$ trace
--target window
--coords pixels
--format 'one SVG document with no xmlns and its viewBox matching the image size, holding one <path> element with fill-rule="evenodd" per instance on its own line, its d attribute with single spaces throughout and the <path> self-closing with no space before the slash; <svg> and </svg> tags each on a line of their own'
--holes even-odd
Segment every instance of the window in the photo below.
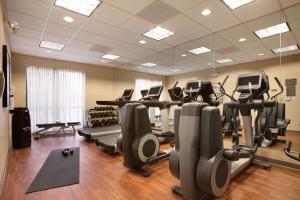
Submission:
<svg viewBox="0 0 300 200">
<path fill-rule="evenodd" d="M 27 105 L 30 111 L 31 117 L 31 127 L 33 131 L 36 131 L 36 124 L 43 123 L 54 123 L 58 121 L 65 122 L 79 122 L 84 123 L 85 97 L 85 73 L 78 71 L 62 69 L 44 68 L 32 66 L 29 66 L 26 71 L 27 77 Z"/>
</svg>

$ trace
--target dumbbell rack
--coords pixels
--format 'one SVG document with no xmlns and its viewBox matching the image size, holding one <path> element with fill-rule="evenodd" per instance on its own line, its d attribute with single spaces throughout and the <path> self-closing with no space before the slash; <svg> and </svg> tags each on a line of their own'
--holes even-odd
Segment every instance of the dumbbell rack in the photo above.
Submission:
<svg viewBox="0 0 300 200">
<path fill-rule="evenodd" d="M 100 107 L 96 107 L 93 109 L 89 109 L 88 112 L 88 119 L 87 123 L 88 127 L 98 127 L 109 126 L 118 124 L 119 121 L 118 116 L 118 108 L 114 106 L 98 106 Z"/>
</svg>

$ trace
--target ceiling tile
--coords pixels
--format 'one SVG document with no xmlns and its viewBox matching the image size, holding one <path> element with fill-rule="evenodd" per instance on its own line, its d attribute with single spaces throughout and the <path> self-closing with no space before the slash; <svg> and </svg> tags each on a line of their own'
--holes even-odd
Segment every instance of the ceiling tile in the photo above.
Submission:
<svg viewBox="0 0 300 200">
<path fill-rule="evenodd" d="M 300 19 L 300 11 L 299 13 L 300 8 L 300 4 L 286 9 L 285 8 L 284 12 L 287 16 L 288 20 L 291 20 Z"/>
<path fill-rule="evenodd" d="M 95 44 L 91 42 L 87 42 L 81 41 L 77 39 L 74 40 L 74 38 L 69 44 L 68 46 L 76 48 L 85 49 L 89 49 Z"/>
<path fill-rule="evenodd" d="M 40 42 L 39 39 L 33 39 L 25 37 L 14 35 L 10 35 L 10 39 L 11 43 L 15 43 L 27 45 L 32 46 L 38 46 Z"/>
<path fill-rule="evenodd" d="M 269 0 L 256 0 L 248 4 L 237 9 L 234 9 L 233 12 L 241 21 L 246 22 L 248 21 L 274 12 L 280 10 L 280 6 L 278 2 L 279 1 Z"/>
<path fill-rule="evenodd" d="M 66 45 L 66 44 L 69 39 L 68 37 L 64 37 L 54 34 L 48 33 L 44 33 L 42 39 L 43 40 L 50 42 L 57 43 L 61 44 Z"/>
<path fill-rule="evenodd" d="M 300 0 L 280 0 L 280 2 L 283 8 L 285 8 L 296 4 L 300 3 Z"/>
<path fill-rule="evenodd" d="M 42 31 L 45 23 L 46 22 L 42 20 L 35 17 L 33 17 L 28 15 L 20 14 L 16 12 L 10 11 L 8 11 L 8 15 L 9 19 L 11 19 L 18 22 L 21 30 L 23 26 L 24 27 L 29 28 L 37 30 Z"/>
<path fill-rule="evenodd" d="M 108 46 L 113 42 L 116 40 L 112 39 L 111 39 L 107 37 L 91 33 L 84 31 L 80 31 L 75 37 L 73 40 L 79 40 L 85 42 L 89 42 L 93 44 L 107 45 Z"/>
<path fill-rule="evenodd" d="M 176 33 L 182 30 L 188 29 L 193 27 L 197 25 L 198 25 L 195 21 L 189 18 L 182 14 L 180 14 L 170 19 L 163 23 L 163 26 L 167 28 L 169 30 Z"/>
<path fill-rule="evenodd" d="M 188 39 L 178 34 L 175 34 L 163 40 L 163 42 L 171 46 L 176 46 L 182 44 L 189 41 L 188 40 Z"/>
<path fill-rule="evenodd" d="M 154 24 L 153 24 L 142 19 L 138 17 L 134 16 L 135 17 L 132 17 L 122 25 L 120 26 L 123 28 L 131 32 L 136 32 L 134 33 L 142 34 L 148 31 L 154 27 Z"/>
<path fill-rule="evenodd" d="M 240 23 L 239 20 L 230 13 L 228 14 L 220 15 L 216 15 L 208 20 L 201 23 L 202 25 L 206 27 L 210 30 L 214 32 L 215 32 L 226 29 L 227 28 L 231 27 Z M 223 20 L 220 20 L 221 19 Z"/>
<path fill-rule="evenodd" d="M 98 58 L 103 55 L 105 55 L 98 52 L 88 50 L 77 48 L 72 47 L 68 46 L 63 49 L 64 52 L 73 53 L 74 55 L 78 55 L 87 56 Z"/>
<path fill-rule="evenodd" d="M 12 33 L 12 35 L 21 36 L 28 38 L 35 39 L 39 40 L 41 36 L 42 32 L 43 31 L 38 31 L 33 29 L 22 27 L 21 27 L 17 33 Z"/>
<path fill-rule="evenodd" d="M 50 11 L 51 5 L 45 3 L 37 0 L 28 0 L 24 1 L 16 0 L 10 0 L 6 1 L 7 8 L 12 11 L 18 12 L 21 14 L 23 14 L 35 17 L 42 19 L 47 19 L 48 16 Z"/>
<path fill-rule="evenodd" d="M 98 7 L 92 15 L 91 18 L 96 20 L 100 21 L 117 26 L 119 26 L 126 22 L 132 15 L 129 14 L 104 2 Z"/>
<path fill-rule="evenodd" d="M 198 4 L 202 1 L 204 0 L 162 0 L 172 6 L 178 10 L 182 12 L 183 12 L 193 7 Z"/>
<path fill-rule="evenodd" d="M 127 1 L 121 0 L 102 0 L 108 4 L 113 5 L 116 7 L 126 11 L 132 14 L 137 14 L 139 12 L 154 1 L 155 0 L 125 0 Z"/>
<path fill-rule="evenodd" d="M 185 12 L 185 14 L 189 16 L 195 20 L 201 23 L 202 22 L 207 21 L 222 15 L 231 14 L 231 13 L 227 6 L 224 4 L 219 0 L 204 0 L 206 1 L 201 1 L 198 5 L 193 7 Z M 211 10 L 211 14 L 206 16 L 203 16 L 201 13 L 202 9 L 203 11 L 204 9 L 208 9 Z"/>
<path fill-rule="evenodd" d="M 250 31 L 254 31 L 258 30 L 272 26 L 285 22 L 286 20 L 282 12 L 278 12 L 256 19 L 246 23 L 246 25 Z"/>
<path fill-rule="evenodd" d="M 195 26 L 191 28 L 180 31 L 178 31 L 178 35 L 179 34 L 191 40 L 202 37 L 211 33 L 211 32 L 202 26 L 200 25 L 196 25 L 198 26 Z"/>
<path fill-rule="evenodd" d="M 71 38 L 76 32 L 78 30 L 75 28 L 70 27 L 55 23 L 51 22 L 48 22 L 46 26 L 45 33 L 49 33 L 56 34 L 62 36 Z"/>
<path fill-rule="evenodd" d="M 160 0 L 154 0 L 154 1 L 137 14 L 137 16 L 151 23 L 157 24 L 158 25 L 174 17 L 179 14 L 179 11 L 173 7 L 166 3 Z"/>
<path fill-rule="evenodd" d="M 53 22 L 64 25 L 65 26 L 77 28 L 81 27 L 89 18 L 80 14 L 73 12 L 57 6 L 54 6 L 52 10 L 52 12 L 49 19 L 50 22 Z M 75 21 L 71 23 L 65 22 L 63 18 L 66 16 L 68 16 L 73 18 L 74 20 Z"/>
</svg>

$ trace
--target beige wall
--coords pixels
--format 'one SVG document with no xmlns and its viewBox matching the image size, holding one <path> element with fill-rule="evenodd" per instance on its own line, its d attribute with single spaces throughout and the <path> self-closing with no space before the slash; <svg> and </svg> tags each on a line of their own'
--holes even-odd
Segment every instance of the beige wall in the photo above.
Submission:
<svg viewBox="0 0 300 200">
<path fill-rule="evenodd" d="M 216 83 L 218 82 L 222 82 L 226 75 L 230 75 L 225 87 L 226 92 L 231 94 L 235 86 L 236 76 L 239 74 L 258 72 L 260 70 L 264 70 L 270 78 L 270 85 L 271 89 L 278 89 L 278 87 L 273 78 L 273 77 L 277 76 L 281 81 L 285 88 L 285 79 L 290 78 L 297 78 L 298 83 L 296 89 L 297 87 L 296 95 L 298 96 L 288 99 L 285 97 L 285 93 L 278 98 L 279 101 L 286 103 L 286 118 L 291 119 L 291 123 L 288 130 L 293 130 L 300 131 L 300 108 L 299 110 L 300 102 L 300 55 L 294 55 L 292 56 L 287 56 L 282 58 L 282 63 L 281 67 L 279 58 L 277 58 L 261 61 L 254 62 L 216 69 L 217 77 L 211 77 L 212 70 L 203 70 L 195 72 L 173 76 L 167 78 L 167 86 L 171 87 L 175 81 L 179 81 L 179 86 L 184 87 L 186 82 L 189 80 L 209 80 Z M 275 93 L 270 91 L 271 96 Z M 228 99 L 224 99 L 224 101 L 228 101 Z"/>
<path fill-rule="evenodd" d="M 31 65 L 58 68 L 70 68 L 80 70 L 86 72 L 86 108 L 94 107 L 97 100 L 111 100 L 116 98 L 120 96 L 125 88 L 135 88 L 135 79 L 140 78 L 155 80 L 161 80 L 165 86 L 165 77 L 163 76 L 154 75 L 143 73 L 125 70 L 107 67 L 102 67 L 93 65 L 76 63 L 62 61 L 37 57 L 23 55 L 17 54 L 12 54 L 12 84 L 15 88 L 15 106 L 17 107 L 26 106 L 26 66 Z M 164 92 L 163 96 L 166 96 L 166 92 Z"/>
<path fill-rule="evenodd" d="M 2 99 L 0 99 L 0 192 L 1 192 L 3 177 L 4 179 L 4 175 L 6 164 L 8 152 L 10 140 L 9 133 L 9 119 L 8 108 L 3 108 L 2 105 Z M 2 45 L 6 43 L 5 35 L 4 30 L 4 25 L 2 17 L 0 17 L 0 47 L 1 45 L 0 52 L 1 57 L 0 62 L 0 69 L 2 72 Z M 1 4 L 0 7 L 0 16 L 4 16 L 2 14 Z"/>
</svg>

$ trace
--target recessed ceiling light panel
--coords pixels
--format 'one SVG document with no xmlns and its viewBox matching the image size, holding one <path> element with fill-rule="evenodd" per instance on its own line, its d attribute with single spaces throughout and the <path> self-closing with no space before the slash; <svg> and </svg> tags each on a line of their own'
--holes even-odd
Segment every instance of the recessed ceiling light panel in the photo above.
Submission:
<svg viewBox="0 0 300 200">
<path fill-rule="evenodd" d="M 290 30 L 286 22 L 284 23 L 283 23 L 273 26 L 263 29 L 255 31 L 255 33 L 260 39 L 268 37 L 282 33 L 284 33 L 290 31 Z"/>
<path fill-rule="evenodd" d="M 157 65 L 157 64 L 149 62 L 141 64 L 143 66 L 148 67 L 152 67 Z"/>
<path fill-rule="evenodd" d="M 64 45 L 62 44 L 55 43 L 42 40 L 43 41 L 41 41 L 39 46 L 43 48 L 54 49 L 52 50 L 57 50 L 61 51 L 64 47 Z"/>
<path fill-rule="evenodd" d="M 232 10 L 247 4 L 252 2 L 253 1 L 255 0 L 223 0 L 224 3 L 231 9 L 232 9 Z"/>
<path fill-rule="evenodd" d="M 204 47 L 200 47 L 198 48 L 194 48 L 196 49 L 187 50 L 191 53 L 196 54 L 196 55 L 201 54 L 208 52 L 212 51 L 211 50 L 211 49 Z"/>
<path fill-rule="evenodd" d="M 102 58 L 107 59 L 114 60 L 120 57 L 120 56 L 110 54 L 106 54 L 102 56 Z"/>
<path fill-rule="evenodd" d="M 154 28 L 147 32 L 143 34 L 143 35 L 151 38 L 157 40 L 161 40 L 170 36 L 174 34 L 174 33 L 170 31 L 159 26 L 155 27 L 157 28 Z"/>
<path fill-rule="evenodd" d="M 55 5 L 58 6 L 59 6 L 72 11 L 86 16 L 90 16 L 97 7 L 101 2 L 102 1 L 96 0 L 56 0 Z"/>
<path fill-rule="evenodd" d="M 220 64 L 224 63 L 233 62 L 234 60 L 230 58 L 226 58 L 224 59 L 216 60 L 216 62 Z"/>
<path fill-rule="evenodd" d="M 280 48 L 272 49 L 273 52 L 277 54 L 278 53 L 288 52 L 291 51 L 299 49 L 298 45 L 293 45 L 289 46 Z"/>
</svg>

